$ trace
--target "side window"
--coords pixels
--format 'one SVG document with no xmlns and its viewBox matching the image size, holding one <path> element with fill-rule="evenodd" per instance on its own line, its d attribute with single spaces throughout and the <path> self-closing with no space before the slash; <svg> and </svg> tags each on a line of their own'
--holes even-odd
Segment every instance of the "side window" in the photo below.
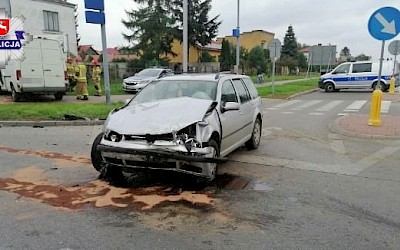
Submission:
<svg viewBox="0 0 400 250">
<path fill-rule="evenodd" d="M 241 103 L 245 103 L 251 100 L 250 94 L 249 93 L 240 79 L 234 79 L 233 82 L 235 88 L 238 92 L 240 99 Z"/>
<path fill-rule="evenodd" d="M 238 102 L 237 96 L 234 88 L 231 82 L 231 81 L 228 80 L 223 83 L 221 93 L 221 101 L 222 103 L 231 102 Z"/>
<path fill-rule="evenodd" d="M 353 63 L 353 68 L 352 72 L 355 73 L 371 72 L 372 70 L 372 63 L 355 63 L 354 65 Z"/>
<path fill-rule="evenodd" d="M 254 84 L 250 78 L 243 78 L 243 80 L 246 86 L 250 93 L 252 99 L 254 99 L 258 97 L 258 92 L 255 86 L 254 85 Z"/>
<path fill-rule="evenodd" d="M 333 72 L 337 74 L 349 73 L 350 68 L 350 64 L 346 64 L 338 66 L 339 67 Z"/>
</svg>

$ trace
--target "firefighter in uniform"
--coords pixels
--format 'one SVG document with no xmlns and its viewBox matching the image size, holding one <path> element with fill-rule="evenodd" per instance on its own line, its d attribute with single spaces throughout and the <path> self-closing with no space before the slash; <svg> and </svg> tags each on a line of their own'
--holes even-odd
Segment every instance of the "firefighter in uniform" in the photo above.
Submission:
<svg viewBox="0 0 400 250">
<path fill-rule="evenodd" d="M 96 90 L 96 96 L 101 96 L 102 93 L 100 81 L 102 71 L 101 67 L 98 63 L 98 61 L 94 59 L 93 61 L 92 59 L 92 78 L 94 86 Z"/>
<path fill-rule="evenodd" d="M 69 84 L 69 90 L 72 92 L 76 85 L 75 71 L 75 67 L 73 63 L 73 59 L 70 57 L 68 57 L 67 60 L 66 66 L 67 72 L 67 76 Z"/>
<path fill-rule="evenodd" d="M 75 67 L 75 75 L 77 82 L 76 90 L 77 94 L 77 99 L 80 100 L 88 100 L 87 78 L 86 76 L 87 72 L 87 68 L 86 67 L 83 63 L 81 58 L 77 56 L 76 60 L 77 64 Z"/>
</svg>

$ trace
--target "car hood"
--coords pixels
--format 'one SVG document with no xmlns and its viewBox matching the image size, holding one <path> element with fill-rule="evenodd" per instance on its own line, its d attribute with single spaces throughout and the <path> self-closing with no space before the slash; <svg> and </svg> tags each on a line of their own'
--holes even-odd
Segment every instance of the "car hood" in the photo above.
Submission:
<svg viewBox="0 0 400 250">
<path fill-rule="evenodd" d="M 211 100 L 198 99 L 187 97 L 182 97 L 180 98 L 168 99 L 159 101 L 128 106 L 110 115 L 106 125 L 106 129 L 112 130 L 120 134 L 142 135 L 149 134 L 161 134 L 170 133 L 173 131 L 177 131 L 199 121 L 202 121 L 212 102 Z"/>
<path fill-rule="evenodd" d="M 148 76 L 133 76 L 123 79 L 126 81 L 133 81 L 148 80 L 152 80 L 156 79 L 156 77 Z"/>
</svg>

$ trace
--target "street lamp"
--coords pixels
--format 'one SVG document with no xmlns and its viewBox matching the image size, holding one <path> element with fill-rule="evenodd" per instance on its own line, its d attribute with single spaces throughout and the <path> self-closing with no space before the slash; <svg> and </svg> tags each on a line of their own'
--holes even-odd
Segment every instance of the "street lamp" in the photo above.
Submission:
<svg viewBox="0 0 400 250">
<path fill-rule="evenodd" d="M 241 0 L 237 0 L 237 31 L 238 33 L 236 37 L 237 37 L 236 45 L 237 43 L 236 50 L 236 62 L 235 73 L 237 74 L 239 73 L 240 55 L 240 32 L 239 19 L 240 1 Z"/>
</svg>

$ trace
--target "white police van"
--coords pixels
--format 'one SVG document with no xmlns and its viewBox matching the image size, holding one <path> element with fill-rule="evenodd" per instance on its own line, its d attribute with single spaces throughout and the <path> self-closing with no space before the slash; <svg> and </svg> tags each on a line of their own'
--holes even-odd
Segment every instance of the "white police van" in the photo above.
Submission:
<svg viewBox="0 0 400 250">
<path fill-rule="evenodd" d="M 380 61 L 358 61 L 356 62 L 348 62 L 340 64 L 334 69 L 332 71 L 321 76 L 318 84 L 319 88 L 323 89 L 327 92 L 339 91 L 341 89 L 374 89 L 378 88 L 386 92 L 389 88 L 389 82 L 393 73 L 396 78 L 395 87 L 399 86 L 399 63 L 391 61 L 383 61 L 382 66 L 381 81 L 378 82 L 379 69 Z"/>
</svg>

